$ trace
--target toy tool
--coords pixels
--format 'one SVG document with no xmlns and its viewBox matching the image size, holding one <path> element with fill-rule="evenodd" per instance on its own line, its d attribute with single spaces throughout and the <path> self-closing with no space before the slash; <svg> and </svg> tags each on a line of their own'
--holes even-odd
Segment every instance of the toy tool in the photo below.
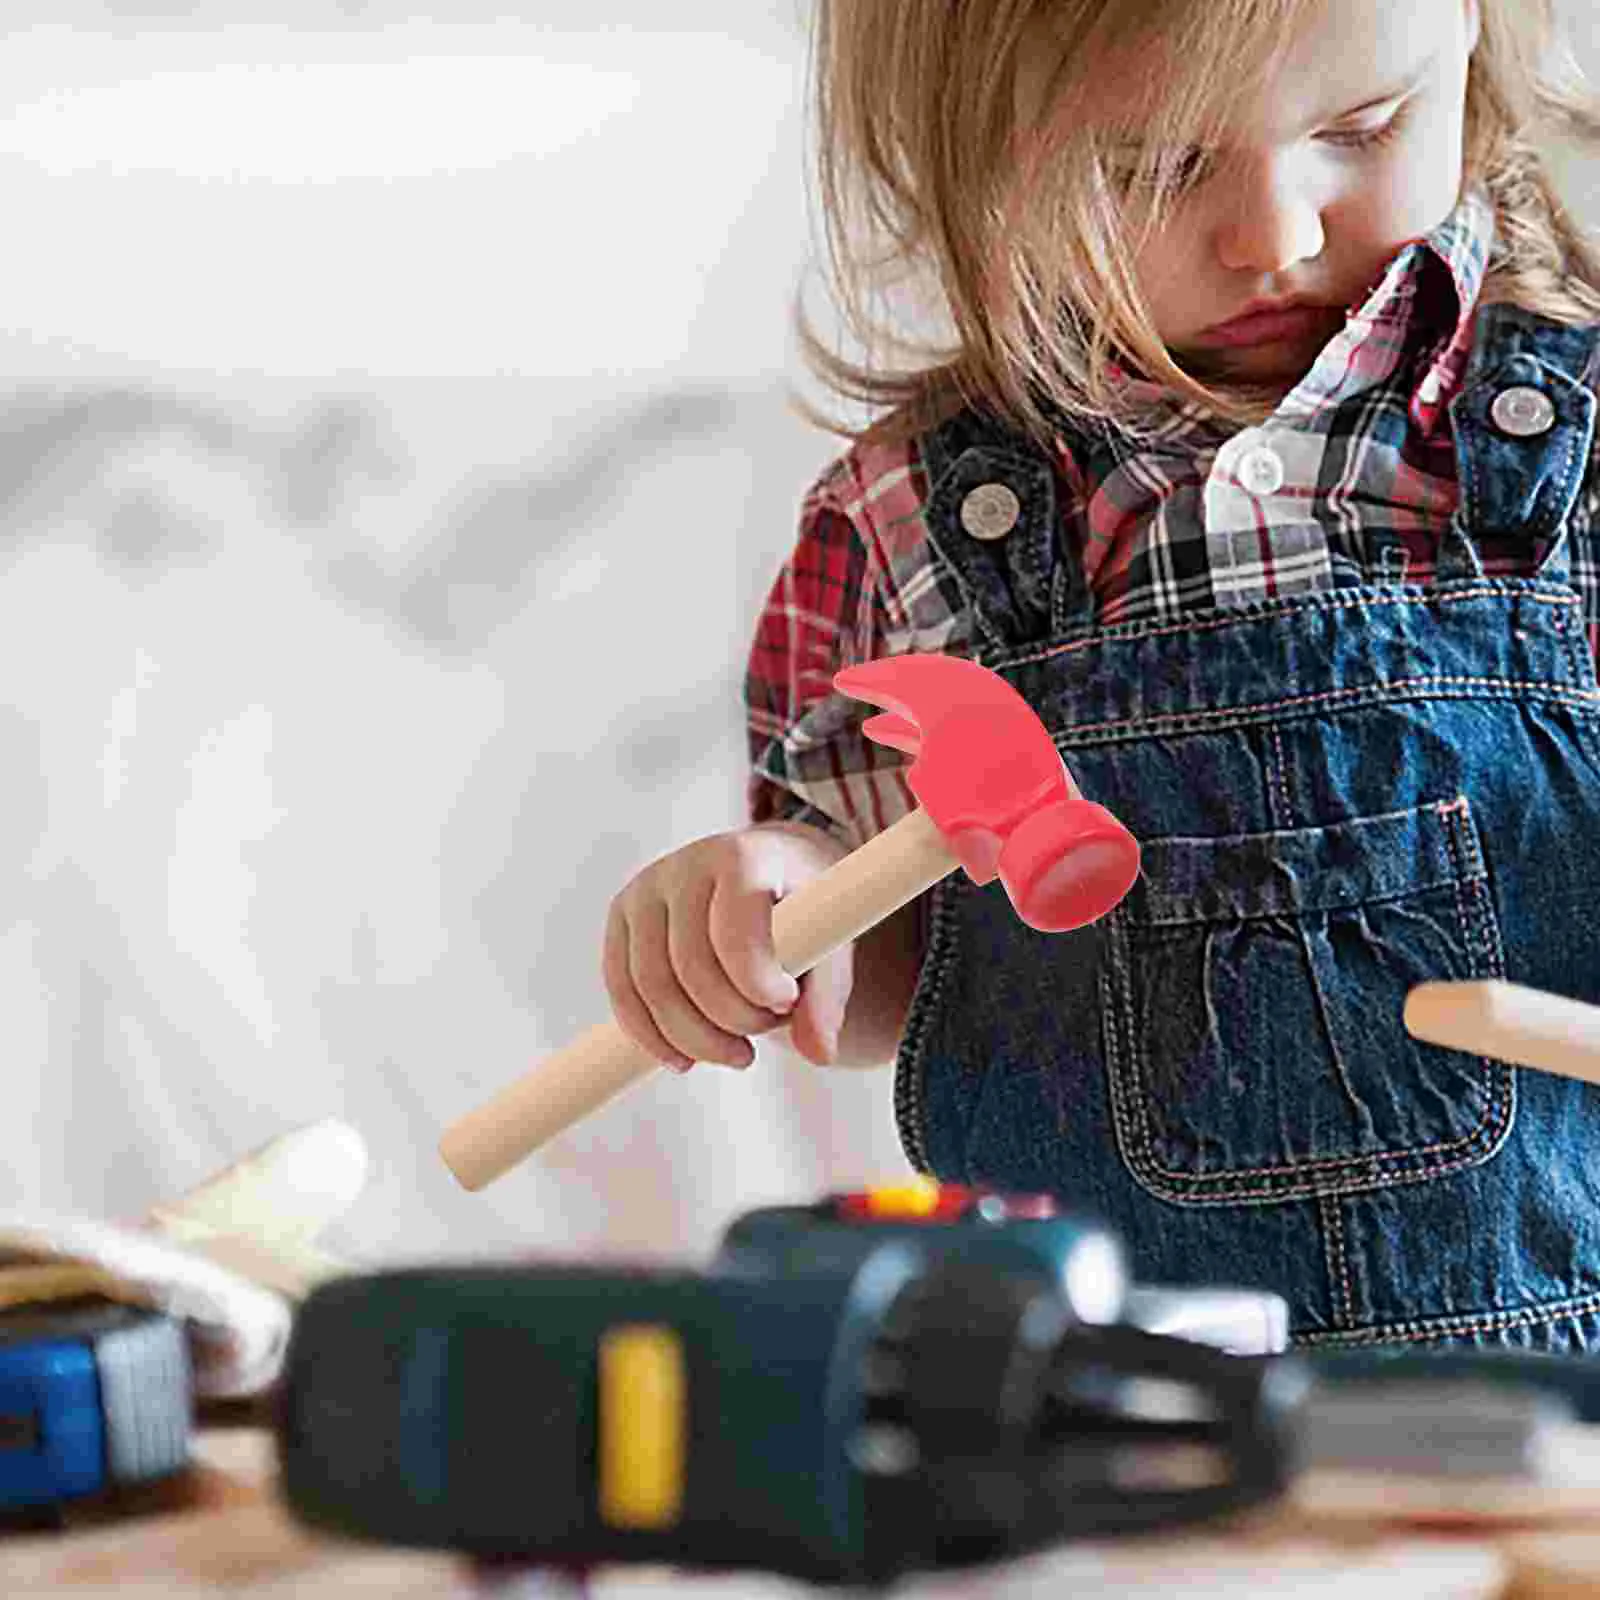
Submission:
<svg viewBox="0 0 1600 1600">
<path fill-rule="evenodd" d="M 1422 1041 L 1600 1085 L 1600 1007 L 1501 980 L 1424 983 L 1410 990 L 1404 1008 L 1404 1025 L 1412 1036 Z"/>
<path fill-rule="evenodd" d="M 830 1250 L 857 1254 L 865 1237 L 907 1239 L 968 1259 L 980 1259 L 1053 1284 L 1075 1320 L 1097 1324 L 1115 1321 L 1124 1312 L 1129 1292 L 1125 1253 L 1120 1239 L 1097 1219 L 1066 1210 L 1049 1195 L 1010 1193 L 921 1179 L 826 1197 L 811 1205 L 765 1205 L 740 1214 L 723 1233 L 712 1270 L 737 1271 L 749 1265 L 779 1271 L 789 1259 L 823 1261 Z"/>
<path fill-rule="evenodd" d="M 960 867 L 980 886 L 998 877 L 1022 920 L 1043 932 L 1067 931 L 1099 919 L 1125 895 L 1138 874 L 1139 845 L 1110 812 L 1080 796 L 1046 727 L 1019 693 L 999 675 L 964 657 L 918 654 L 868 663 L 842 671 L 832 680 L 840 692 L 890 709 L 862 725 L 869 739 L 913 756 L 905 777 L 919 804 L 909 814 L 773 909 L 773 939 L 778 961 L 796 978 Z M 660 1065 L 613 1023 L 598 1025 L 447 1130 L 439 1147 L 444 1160 L 464 1187 L 477 1190 Z"/>
<path fill-rule="evenodd" d="M 193 1402 L 188 1351 L 179 1321 L 152 1311 L 90 1298 L 43 1306 L 15 1307 L 0 1314 L 0 1516 L 59 1506 L 114 1488 L 160 1479 L 182 1470 L 188 1461 Z"/>
<path fill-rule="evenodd" d="M 346 1270 L 344 1263 L 316 1245 L 317 1236 L 355 1204 L 367 1180 L 370 1162 L 363 1138 L 350 1124 L 328 1117 L 276 1137 L 173 1202 L 152 1208 L 147 1221 L 151 1229 L 292 1300 L 301 1299 L 314 1285 Z"/>
<path fill-rule="evenodd" d="M 742 1214 L 723 1232 L 715 1264 L 735 1269 L 751 1251 L 776 1266 L 790 1250 L 818 1259 L 832 1239 L 843 1250 L 856 1249 L 862 1229 L 880 1236 L 920 1239 L 937 1232 L 939 1247 L 1028 1271 L 1046 1270 L 1076 1320 L 1094 1325 L 1118 1321 L 1243 1355 L 1272 1355 L 1287 1348 L 1288 1304 L 1271 1292 L 1216 1286 L 1202 1288 L 1133 1284 L 1120 1238 L 1097 1218 L 1065 1208 L 1050 1195 L 1011 1193 L 918 1177 L 914 1181 L 828 1196 L 813 1204 L 758 1207 Z"/>
<path fill-rule="evenodd" d="M 296 1323 L 278 1420 L 284 1497 L 301 1521 L 345 1537 L 585 1568 L 618 1564 L 761 1569 L 816 1582 L 880 1586 L 907 1574 L 1011 1559 L 1077 1538 L 1145 1533 L 1279 1499 L 1331 1520 L 1519 1519 L 1593 1506 L 1600 1489 L 1600 1450 L 1583 1421 L 1600 1414 L 1600 1385 L 1585 1362 L 1518 1351 L 1340 1351 L 1244 1358 L 1138 1326 L 1119 1243 L 1103 1225 L 1045 1198 L 922 1183 L 829 1197 L 816 1205 L 759 1208 L 733 1220 L 707 1272 L 530 1262 L 431 1267 L 351 1277 L 313 1292 Z"/>
<path fill-rule="evenodd" d="M 281 1484 L 298 1519 L 342 1537 L 584 1567 L 620 1563 L 766 1570 L 814 1582 L 880 1585 L 909 1572 L 977 1566 L 1084 1536 L 1146 1530 L 1217 1514 L 1276 1494 L 1286 1470 L 1271 1381 L 1256 1367 L 1201 1345 L 1074 1319 L 1055 1274 L 942 1244 L 938 1234 L 888 1236 L 868 1230 L 849 1242 L 837 1234 L 761 1266 L 750 1254 L 712 1274 L 556 1265 L 417 1269 L 346 1279 L 313 1292 L 297 1321 L 280 1409 Z M 1159 1407 L 1175 1395 L 1180 1422 L 1162 1427 Z"/>
</svg>

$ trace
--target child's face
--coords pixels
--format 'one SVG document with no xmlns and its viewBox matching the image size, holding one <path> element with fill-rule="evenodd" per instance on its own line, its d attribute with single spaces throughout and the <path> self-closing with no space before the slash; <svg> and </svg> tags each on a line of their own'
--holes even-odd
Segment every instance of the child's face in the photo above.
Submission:
<svg viewBox="0 0 1600 1600">
<path fill-rule="evenodd" d="M 1288 388 L 1300 380 L 1350 311 L 1362 304 L 1400 248 L 1442 223 L 1459 199 L 1467 66 L 1478 32 L 1477 0 L 1329 0 L 1261 105 L 1241 108 L 1232 141 L 1207 159 L 1187 163 L 1196 179 L 1178 200 L 1169 224 L 1137 257 L 1140 281 L 1163 340 L 1177 362 L 1202 381 L 1231 378 Z M 1240 314 L 1251 300 L 1305 296 L 1317 306 L 1301 327 L 1262 343 L 1219 345 L 1207 330 Z"/>
</svg>

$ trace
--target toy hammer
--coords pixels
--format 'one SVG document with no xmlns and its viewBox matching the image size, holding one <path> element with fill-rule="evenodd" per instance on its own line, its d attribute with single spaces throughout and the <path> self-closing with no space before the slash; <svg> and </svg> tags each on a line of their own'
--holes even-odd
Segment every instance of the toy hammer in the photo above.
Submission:
<svg viewBox="0 0 1600 1600">
<path fill-rule="evenodd" d="M 1018 691 L 990 669 L 962 657 L 915 653 L 855 666 L 833 677 L 838 691 L 889 710 L 864 722 L 866 737 L 914 757 L 905 777 L 919 807 L 773 908 L 773 940 L 778 962 L 795 979 L 960 867 L 980 886 L 999 877 L 1023 922 L 1043 932 L 1067 931 L 1100 919 L 1123 898 L 1139 873 L 1139 846 L 1113 814 L 1080 796 L 1047 729 Z M 445 1131 L 439 1151 L 464 1188 L 481 1189 L 543 1144 L 661 1065 L 613 1023 L 598 1025 Z"/>
</svg>

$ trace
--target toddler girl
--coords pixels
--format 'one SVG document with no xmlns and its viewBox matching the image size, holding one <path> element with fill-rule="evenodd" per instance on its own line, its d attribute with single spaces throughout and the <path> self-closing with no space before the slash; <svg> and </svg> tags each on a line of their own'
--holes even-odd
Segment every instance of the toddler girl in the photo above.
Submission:
<svg viewBox="0 0 1600 1600">
<path fill-rule="evenodd" d="M 780 1026 L 813 1063 L 895 1063 L 899 1130 L 913 1164 L 945 1180 L 1050 1192 L 1115 1224 L 1145 1281 L 1263 1285 L 1286 1297 L 1299 1344 L 1475 1341 L 1561 1350 L 1600 1347 L 1600 1099 L 1588 1086 L 1413 1042 L 1400 1021 L 1407 990 L 1423 980 L 1497 977 L 1600 1002 L 1600 767 L 1594 442 L 1600 263 L 1562 210 L 1539 154 L 1552 128 L 1600 136 L 1600 121 L 1559 65 L 1547 0 L 818 0 L 816 45 L 825 213 L 848 308 L 859 310 L 868 258 L 933 284 L 944 329 L 909 362 L 855 365 L 806 340 L 832 386 L 877 413 L 804 499 L 799 539 L 758 622 L 747 676 L 751 825 L 677 851 L 642 872 L 613 902 L 603 966 L 619 1023 L 662 1061 L 749 1064 L 751 1037 Z M 868 708 L 831 689 L 837 670 L 907 650 L 969 654 L 1016 686 L 1047 724 L 1083 793 L 1115 811 L 1142 843 L 1142 878 L 1109 918 L 1076 934 L 1039 934 L 1021 923 L 1002 890 L 956 875 L 795 985 L 771 954 L 771 904 L 911 808 L 902 757 L 862 738 Z"/>
</svg>

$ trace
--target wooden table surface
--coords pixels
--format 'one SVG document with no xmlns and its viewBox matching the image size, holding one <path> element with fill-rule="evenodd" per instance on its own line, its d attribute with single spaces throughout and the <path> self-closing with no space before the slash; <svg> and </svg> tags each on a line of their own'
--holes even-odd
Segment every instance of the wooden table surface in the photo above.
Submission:
<svg viewBox="0 0 1600 1600">
<path fill-rule="evenodd" d="M 364 1596 L 531 1600 L 591 1594 L 601 1600 L 793 1600 L 826 1592 L 751 1573 L 707 1574 L 621 1569 L 593 1576 L 586 1591 L 573 1579 L 527 1571 L 487 1574 L 454 1557 L 346 1544 L 302 1531 L 277 1502 L 272 1438 L 258 1423 L 204 1426 L 197 1437 L 195 1467 L 182 1477 L 73 1515 L 61 1531 L 0 1533 L 0 1594 L 9 1600 L 62 1595 L 138 1600 L 144 1596 L 244 1595 L 279 1600 Z M 1600 1499 L 1497 1524 L 1420 1525 L 1318 1511 L 1315 1479 L 1307 1480 L 1293 1505 L 1183 1536 L 1073 1546 L 983 1572 L 917 1579 L 895 1593 L 916 1600 L 1016 1600 L 1037 1595 L 1101 1595 L 1150 1600 L 1180 1592 L 1185 1600 L 1226 1600 L 1247 1595 L 1409 1600 L 1600 1596 Z"/>
</svg>

